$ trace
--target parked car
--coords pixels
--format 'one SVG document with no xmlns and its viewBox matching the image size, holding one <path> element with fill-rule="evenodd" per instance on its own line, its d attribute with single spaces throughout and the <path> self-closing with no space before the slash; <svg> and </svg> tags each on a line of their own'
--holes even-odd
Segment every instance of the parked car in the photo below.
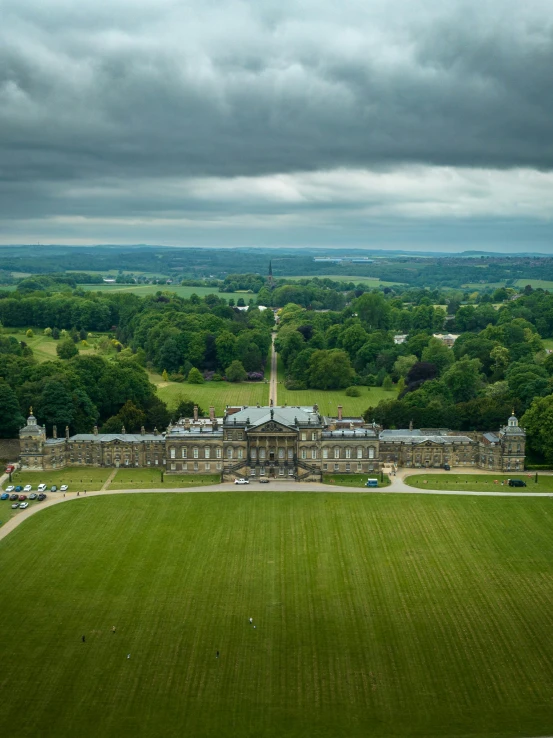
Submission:
<svg viewBox="0 0 553 738">
<path fill-rule="evenodd" d="M 247 484 L 249 484 L 249 480 L 247 480 L 243 478 L 238 478 L 234 480 L 234 484 L 242 485 Z"/>
<path fill-rule="evenodd" d="M 4 492 L 0 497 L 1 500 L 5 500 L 9 499 L 9 495 L 8 492 Z"/>
<path fill-rule="evenodd" d="M 15 492 L 21 492 L 23 488 L 22 487 L 21 485 L 17 485 L 15 488 Z"/>
<path fill-rule="evenodd" d="M 368 487 L 378 487 L 378 479 L 374 478 L 368 478 L 366 483 L 365 486 Z"/>
<path fill-rule="evenodd" d="M 29 503 L 28 502 L 24 502 L 19 505 L 20 509 L 26 509 L 29 505 Z"/>
<path fill-rule="evenodd" d="M 23 491 L 25 492 L 29 492 L 32 491 L 32 485 L 28 484 L 24 487 Z"/>
<path fill-rule="evenodd" d="M 40 493 L 38 496 L 38 501 L 43 501 L 48 496 L 44 493 Z"/>
<path fill-rule="evenodd" d="M 30 500 L 34 500 L 37 499 L 38 496 L 36 492 L 35 494 L 34 492 L 30 494 L 29 497 Z"/>
<path fill-rule="evenodd" d="M 62 485 L 61 484 L 60 491 L 64 492 L 67 491 L 68 491 L 68 485 L 64 485 L 66 484 Z"/>
<path fill-rule="evenodd" d="M 15 466 L 11 464 L 8 464 L 5 469 L 5 473 L 11 473 L 15 470 Z"/>
<path fill-rule="evenodd" d="M 56 485 L 52 485 L 50 489 L 51 492 L 55 492 L 57 491 L 57 487 Z"/>
<path fill-rule="evenodd" d="M 520 479 L 509 479 L 508 481 L 508 485 L 512 487 L 526 487 L 527 485 L 525 481 Z"/>
<path fill-rule="evenodd" d="M 46 491 L 47 487 L 47 485 L 43 483 L 42 483 L 40 484 L 39 484 L 37 489 L 39 493 L 42 492 Z"/>
<path fill-rule="evenodd" d="M 449 471 L 451 468 L 449 464 L 444 464 L 443 467 L 444 470 Z"/>
<path fill-rule="evenodd" d="M 20 494 L 18 498 L 20 502 L 21 501 L 25 501 L 27 499 L 27 495 L 25 494 Z"/>
<path fill-rule="evenodd" d="M 10 496 L 10 500 L 13 501 L 14 501 L 18 500 L 18 496 L 19 497 L 17 493 L 12 493 Z"/>
<path fill-rule="evenodd" d="M 260 481 L 260 483 L 269 483 L 269 479 L 267 478 L 262 478 L 258 481 Z"/>
<path fill-rule="evenodd" d="M 16 509 L 19 508 L 20 504 L 19 502 L 14 502 L 11 506 L 12 509 Z"/>
<path fill-rule="evenodd" d="M 9 485 L 6 489 L 6 492 L 10 493 L 14 491 L 15 487 L 13 485 Z"/>
</svg>

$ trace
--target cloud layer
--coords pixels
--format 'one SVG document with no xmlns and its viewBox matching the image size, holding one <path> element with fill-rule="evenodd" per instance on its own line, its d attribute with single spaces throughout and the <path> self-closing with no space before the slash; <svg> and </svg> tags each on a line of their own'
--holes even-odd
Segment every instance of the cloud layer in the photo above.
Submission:
<svg viewBox="0 0 553 738">
<path fill-rule="evenodd" d="M 4 243 L 45 238 L 59 242 L 113 241 L 206 242 L 201 233 L 231 227 L 237 240 L 251 243 L 272 227 L 281 234 L 270 241 L 300 243 L 324 241 L 340 243 L 357 242 L 356 227 L 378 228 L 394 221 L 424 220 L 436 242 L 448 241 L 447 230 L 456 219 L 515 219 L 541 231 L 551 212 L 551 171 L 553 167 L 553 19 L 549 0 L 521 3 L 514 0 L 423 2 L 373 0 L 261 2 L 138 0 L 79 0 L 4 0 L 0 42 L 0 237 Z"/>
</svg>

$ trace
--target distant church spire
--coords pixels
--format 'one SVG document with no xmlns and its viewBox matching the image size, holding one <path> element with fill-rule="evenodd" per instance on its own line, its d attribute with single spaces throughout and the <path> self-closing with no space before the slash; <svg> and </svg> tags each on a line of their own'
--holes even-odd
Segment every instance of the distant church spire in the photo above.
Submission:
<svg viewBox="0 0 553 738">
<path fill-rule="evenodd" d="M 272 267 L 272 260 L 270 260 L 269 265 L 267 281 L 268 285 L 270 288 L 274 287 L 274 283 Z"/>
</svg>

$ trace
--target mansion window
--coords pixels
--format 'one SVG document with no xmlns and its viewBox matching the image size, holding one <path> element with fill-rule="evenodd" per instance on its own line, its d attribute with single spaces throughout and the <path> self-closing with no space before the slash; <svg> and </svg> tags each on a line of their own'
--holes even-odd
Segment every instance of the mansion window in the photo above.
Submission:
<svg viewBox="0 0 553 738">
<path fill-rule="evenodd" d="M 340 458 L 340 451 L 338 447 L 335 447 L 334 450 L 334 458 L 336 459 Z"/>
<path fill-rule="evenodd" d="M 196 447 L 194 447 L 193 450 L 193 457 L 194 459 L 198 459 L 199 457 L 199 449 Z"/>
<path fill-rule="evenodd" d="M 285 449 L 281 447 L 278 450 L 278 455 L 279 459 L 284 459 L 285 457 Z"/>
<path fill-rule="evenodd" d="M 293 450 L 294 449 L 290 448 L 288 450 L 287 456 L 288 454 L 288 459 L 291 460 L 293 459 Z"/>
<path fill-rule="evenodd" d="M 221 449 L 222 448 L 218 447 L 216 449 L 216 458 L 219 459 L 220 459 L 222 454 Z"/>
<path fill-rule="evenodd" d="M 357 458 L 359 459 L 363 458 L 363 451 L 362 447 L 358 447 L 357 450 Z"/>
<path fill-rule="evenodd" d="M 311 435 L 311 439 L 312 441 L 316 441 L 317 439 L 317 433 L 315 432 L 314 431 Z"/>
<path fill-rule="evenodd" d="M 329 455 L 328 450 L 328 448 L 323 448 L 323 459 L 328 459 Z"/>
<path fill-rule="evenodd" d="M 232 459 L 233 457 L 233 450 L 230 446 L 227 450 L 227 457 L 228 459 Z"/>
<path fill-rule="evenodd" d="M 266 458 L 266 452 L 264 448 L 261 448 L 259 451 L 259 458 L 263 460 L 264 459 Z"/>
<path fill-rule="evenodd" d="M 216 467 L 216 469 L 220 471 L 222 467 L 222 466 L 221 462 L 217 462 Z"/>
<path fill-rule="evenodd" d="M 171 463 L 171 470 L 174 471 L 176 470 L 176 463 Z"/>
<path fill-rule="evenodd" d="M 170 458 L 173 459 L 176 457 L 176 452 L 175 448 L 171 448 L 170 451 Z"/>
<path fill-rule="evenodd" d="M 294 470 L 291 468 L 289 468 L 288 473 L 289 476 L 294 476 Z"/>
<path fill-rule="evenodd" d="M 369 459 L 374 459 L 375 455 L 375 451 L 374 447 L 369 447 Z"/>
<path fill-rule="evenodd" d="M 206 460 L 210 458 L 210 449 L 209 447 L 205 447 L 204 452 Z"/>
<path fill-rule="evenodd" d="M 350 448 L 346 448 L 345 453 L 345 457 L 346 459 L 350 459 L 351 457 L 351 450 Z"/>
<path fill-rule="evenodd" d="M 251 458 L 252 460 L 256 460 L 257 458 L 257 450 L 256 448 L 252 448 L 251 451 Z"/>
<path fill-rule="evenodd" d="M 187 449 L 186 447 L 182 447 L 181 454 L 182 458 L 185 459 L 187 458 Z"/>
<path fill-rule="evenodd" d="M 240 448 L 238 450 L 238 459 L 242 459 L 243 457 L 243 450 L 244 449 Z"/>
<path fill-rule="evenodd" d="M 210 471 L 211 467 L 210 463 L 206 463 L 205 466 L 205 470 L 206 472 Z"/>
<path fill-rule="evenodd" d="M 194 471 L 198 471 L 199 470 L 199 466 L 197 461 L 195 462 L 194 463 Z"/>
<path fill-rule="evenodd" d="M 335 463 L 334 466 L 334 471 L 338 472 L 339 470 L 339 464 Z"/>
<path fill-rule="evenodd" d="M 350 472 L 350 464 L 348 464 L 350 463 L 346 464 L 346 472 Z"/>
<path fill-rule="evenodd" d="M 306 441 L 307 439 L 307 434 L 306 432 L 302 432 L 301 435 L 301 439 L 302 441 Z"/>
<path fill-rule="evenodd" d="M 314 459 L 318 458 L 317 457 L 317 450 L 316 448 L 312 448 L 311 454 L 311 458 Z"/>
<path fill-rule="evenodd" d="M 362 464 L 358 462 L 357 465 L 357 471 L 360 472 L 362 471 Z"/>
<path fill-rule="evenodd" d="M 306 449 L 302 449 L 301 452 L 301 457 L 302 459 L 306 459 L 307 456 Z"/>
<path fill-rule="evenodd" d="M 285 471 L 284 467 L 279 467 L 279 476 L 283 476 Z"/>
<path fill-rule="evenodd" d="M 323 463 L 323 470 L 326 471 L 327 471 L 328 467 L 328 464 L 327 463 Z"/>
</svg>

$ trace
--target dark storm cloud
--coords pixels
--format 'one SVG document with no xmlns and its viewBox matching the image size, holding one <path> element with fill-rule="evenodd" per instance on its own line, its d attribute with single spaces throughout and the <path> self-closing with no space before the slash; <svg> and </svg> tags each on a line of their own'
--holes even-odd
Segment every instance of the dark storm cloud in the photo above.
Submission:
<svg viewBox="0 0 553 738">
<path fill-rule="evenodd" d="M 284 214 L 306 207 L 303 198 L 271 197 L 261 205 L 246 187 L 243 200 L 198 197 L 193 185 L 201 180 L 344 170 L 389 171 L 412 165 L 508 170 L 515 167 L 547 171 L 553 168 L 553 30 L 550 0 L 520 3 L 513 0 L 422 2 L 378 0 L 267 2 L 136 0 L 4 0 L 0 35 L 0 217 L 9 221 L 71 216 L 199 218 L 220 208 L 220 213 Z M 368 203 L 356 192 L 350 203 L 342 202 L 338 210 L 345 213 Z M 372 193 L 368 204 L 376 208 L 379 199 Z M 166 183 L 188 181 L 180 188 Z M 327 192 L 327 209 L 335 196 Z"/>
</svg>

